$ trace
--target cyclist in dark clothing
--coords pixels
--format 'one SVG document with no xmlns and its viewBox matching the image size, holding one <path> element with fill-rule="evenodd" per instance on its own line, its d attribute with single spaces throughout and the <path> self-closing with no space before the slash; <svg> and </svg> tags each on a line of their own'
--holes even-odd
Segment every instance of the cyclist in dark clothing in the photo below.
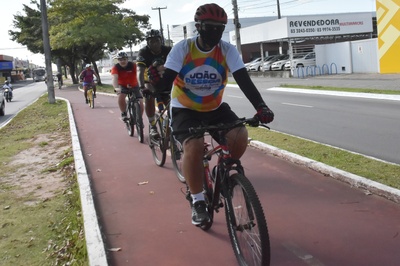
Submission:
<svg viewBox="0 0 400 266">
<path fill-rule="evenodd" d="M 170 47 L 162 45 L 161 35 L 158 30 L 150 30 L 146 35 L 147 46 L 141 49 L 138 54 L 137 58 L 138 74 L 138 82 L 139 86 L 142 90 L 143 95 L 145 99 L 145 111 L 151 126 L 150 131 L 150 135 L 154 137 L 158 135 L 155 125 L 155 99 L 153 95 L 148 92 L 155 92 L 156 90 L 148 81 L 147 70 L 151 65 L 155 66 L 164 64 L 169 53 L 171 49 Z M 157 102 L 159 110 L 162 110 L 165 103 L 169 102 L 169 94 L 162 96 L 158 95 Z M 159 92 L 158 88 L 156 92 Z"/>
</svg>

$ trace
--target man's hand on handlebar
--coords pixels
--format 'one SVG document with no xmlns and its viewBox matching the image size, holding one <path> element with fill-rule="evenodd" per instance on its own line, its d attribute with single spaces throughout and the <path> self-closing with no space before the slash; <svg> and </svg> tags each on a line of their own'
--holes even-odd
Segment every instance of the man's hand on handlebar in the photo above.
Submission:
<svg viewBox="0 0 400 266">
<path fill-rule="evenodd" d="M 144 88 L 146 87 L 142 88 L 141 87 L 141 91 L 143 96 L 144 97 L 148 99 L 153 95 L 152 91 L 148 88 Z"/>
<path fill-rule="evenodd" d="M 255 118 L 256 116 L 260 122 L 264 124 L 272 122 L 274 119 L 274 113 L 268 107 L 264 102 L 257 107 L 257 113 L 255 114 Z"/>
</svg>

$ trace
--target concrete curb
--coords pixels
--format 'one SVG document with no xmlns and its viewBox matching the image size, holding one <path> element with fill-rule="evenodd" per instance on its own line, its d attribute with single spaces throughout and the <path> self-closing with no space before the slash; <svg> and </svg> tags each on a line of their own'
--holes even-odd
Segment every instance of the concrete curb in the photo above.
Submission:
<svg viewBox="0 0 400 266">
<path fill-rule="evenodd" d="M 250 146 L 264 151 L 273 155 L 294 163 L 305 166 L 311 169 L 351 185 L 353 187 L 359 188 L 365 190 L 366 195 L 372 193 L 386 198 L 396 203 L 400 203 L 400 190 L 379 183 L 354 174 L 349 173 L 339 169 L 327 165 L 308 158 L 303 157 L 298 155 L 275 147 L 261 142 L 252 140 L 250 142 Z"/>
<path fill-rule="evenodd" d="M 56 98 L 67 102 L 70 127 L 75 166 L 79 187 L 83 218 L 86 243 L 89 261 L 89 265 L 94 266 L 107 266 L 108 264 L 103 240 L 98 221 L 98 219 L 94 205 L 92 192 L 86 168 L 85 161 L 84 161 L 74 118 L 70 102 L 66 99 L 57 96 Z"/>
</svg>

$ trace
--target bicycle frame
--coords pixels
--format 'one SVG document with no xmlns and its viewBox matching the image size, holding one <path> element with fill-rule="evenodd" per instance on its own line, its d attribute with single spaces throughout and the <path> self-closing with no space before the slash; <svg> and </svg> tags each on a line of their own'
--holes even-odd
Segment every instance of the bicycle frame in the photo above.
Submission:
<svg viewBox="0 0 400 266">
<path fill-rule="evenodd" d="M 212 202 L 213 209 L 218 212 L 218 208 L 222 207 L 219 201 L 221 190 L 223 194 L 227 188 L 228 183 L 224 183 L 230 175 L 232 170 L 244 175 L 244 170 L 241 164 L 240 160 L 233 159 L 227 145 L 227 142 L 225 137 L 226 131 L 218 131 L 220 142 L 218 145 L 210 149 L 208 148 L 212 145 L 208 143 L 204 143 L 204 154 L 203 158 L 204 172 L 204 182 L 209 188 L 213 189 Z M 216 165 L 215 164 L 214 169 L 216 168 L 216 173 L 213 169 L 212 175 L 210 170 L 209 163 L 214 155 L 218 157 Z M 212 187 L 214 183 L 216 186 Z"/>
</svg>

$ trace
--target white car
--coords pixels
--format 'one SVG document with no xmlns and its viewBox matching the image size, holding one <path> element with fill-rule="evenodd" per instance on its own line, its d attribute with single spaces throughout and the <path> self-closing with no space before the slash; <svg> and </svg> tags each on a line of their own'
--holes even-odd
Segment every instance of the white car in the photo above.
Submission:
<svg viewBox="0 0 400 266">
<path fill-rule="evenodd" d="M 261 57 L 260 57 L 258 58 L 257 58 L 247 63 L 245 63 L 245 68 L 246 66 L 247 71 L 250 71 L 251 68 L 253 68 L 253 65 L 259 63 L 257 62 L 261 62 Z"/>
<path fill-rule="evenodd" d="M 284 70 L 284 66 L 285 64 L 289 59 L 289 55 L 286 55 L 284 58 L 284 59 L 277 61 L 273 63 L 272 62 L 271 69 L 271 70 L 275 70 L 273 71 L 280 70 Z"/>
<path fill-rule="evenodd" d="M 298 55 L 294 56 L 293 60 L 286 63 L 284 67 L 286 69 L 290 69 L 292 65 L 293 67 L 294 68 L 304 67 L 311 66 L 315 66 L 316 64 L 315 54 L 314 52 L 310 52 L 305 55 Z"/>
<path fill-rule="evenodd" d="M 265 71 L 270 71 L 271 69 L 271 67 L 272 63 L 273 63 L 280 60 L 284 59 L 286 56 L 287 55 L 278 54 L 280 55 L 275 55 L 271 56 L 271 58 L 267 60 L 266 59 L 261 68 L 261 69 Z"/>
<path fill-rule="evenodd" d="M 261 60 L 257 62 L 250 65 L 249 68 L 250 71 L 261 71 L 264 63 L 269 61 L 275 57 L 275 55 L 271 56 L 264 57 L 264 61 L 261 61 Z"/>
</svg>

